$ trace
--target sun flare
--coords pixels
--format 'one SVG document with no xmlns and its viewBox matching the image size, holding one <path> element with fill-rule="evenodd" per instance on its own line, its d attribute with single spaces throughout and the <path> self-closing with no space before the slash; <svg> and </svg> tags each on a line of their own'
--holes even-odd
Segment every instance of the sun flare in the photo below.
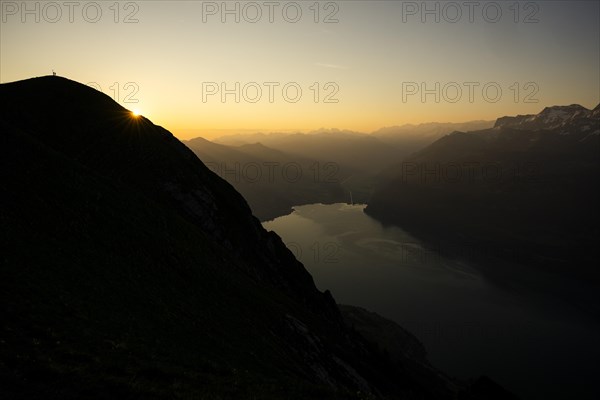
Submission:
<svg viewBox="0 0 600 400">
<path fill-rule="evenodd" d="M 141 115 L 140 111 L 137 109 L 135 109 L 131 111 L 132 116 L 137 118 L 138 117 Z"/>
</svg>

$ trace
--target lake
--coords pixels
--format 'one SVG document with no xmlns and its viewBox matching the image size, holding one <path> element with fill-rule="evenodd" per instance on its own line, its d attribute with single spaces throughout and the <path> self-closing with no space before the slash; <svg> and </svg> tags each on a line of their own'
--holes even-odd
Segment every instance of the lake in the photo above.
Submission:
<svg viewBox="0 0 600 400">
<path fill-rule="evenodd" d="M 600 399 L 598 388 L 592 385 L 598 374 L 600 322 L 549 289 L 544 291 L 529 282 L 550 282 L 546 287 L 561 289 L 562 277 L 530 270 L 518 263 L 518 259 L 506 261 L 471 256 L 472 249 L 443 249 L 417 239 L 400 228 L 385 226 L 363 213 L 364 205 L 335 204 L 331 205 L 314 204 L 295 207 L 292 214 L 263 223 L 265 228 L 276 232 L 312 275 L 319 290 L 329 289 L 338 303 L 362 306 L 396 322 L 416 335 L 427 348 L 430 362 L 451 376 L 468 379 L 486 374 L 524 399 Z M 502 272 L 497 280 L 491 269 Z"/>
</svg>

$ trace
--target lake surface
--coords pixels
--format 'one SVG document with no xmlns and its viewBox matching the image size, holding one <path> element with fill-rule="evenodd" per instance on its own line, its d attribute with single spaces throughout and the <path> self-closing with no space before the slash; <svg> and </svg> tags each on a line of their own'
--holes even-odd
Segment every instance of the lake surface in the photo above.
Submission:
<svg viewBox="0 0 600 400">
<path fill-rule="evenodd" d="M 554 279 L 558 282 L 562 278 L 529 270 L 518 263 L 471 257 L 468 247 L 462 252 L 452 249 L 452 258 L 442 249 L 420 241 L 398 227 L 385 227 L 364 213 L 364 205 L 335 204 L 331 205 L 314 204 L 295 207 L 292 214 L 263 223 L 266 229 L 275 231 L 314 277 L 317 287 L 321 290 L 329 289 L 338 303 L 362 306 L 394 321 L 414 333 L 427 348 L 430 361 L 449 375 L 461 378 L 472 378 L 482 375 L 489 376 L 524 399 L 600 399 L 599 385 L 592 386 L 600 371 L 600 322 L 555 294 L 541 291 L 523 282 Z M 490 279 L 489 269 L 502 270 L 502 279 Z"/>
</svg>

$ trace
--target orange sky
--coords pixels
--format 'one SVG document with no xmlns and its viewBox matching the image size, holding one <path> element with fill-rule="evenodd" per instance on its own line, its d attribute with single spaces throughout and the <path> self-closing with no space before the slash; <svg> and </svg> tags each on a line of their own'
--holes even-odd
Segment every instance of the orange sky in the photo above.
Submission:
<svg viewBox="0 0 600 400">
<path fill-rule="evenodd" d="M 259 1 L 250 6 L 243 2 L 157 1 L 123 2 L 81 2 L 71 10 L 61 2 L 2 2 L 0 34 L 0 82 L 6 82 L 49 74 L 54 68 L 59 75 L 94 85 L 126 107 L 137 110 L 183 139 L 201 134 L 209 138 L 237 131 L 313 130 L 325 127 L 369 132 L 385 126 L 436 121 L 457 122 L 479 119 L 491 120 L 504 115 L 536 113 L 548 105 L 577 103 L 593 108 L 600 100 L 600 76 L 598 2 L 582 1 L 522 2 L 495 2 L 501 9 L 485 1 L 471 11 L 449 7 L 443 2 L 419 2 L 365 1 L 312 2 L 275 2 L 272 10 Z"/>
</svg>

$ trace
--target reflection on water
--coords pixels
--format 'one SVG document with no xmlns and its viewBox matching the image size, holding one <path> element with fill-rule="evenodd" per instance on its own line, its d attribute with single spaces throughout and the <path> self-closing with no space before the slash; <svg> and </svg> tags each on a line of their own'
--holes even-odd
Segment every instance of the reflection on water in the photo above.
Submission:
<svg viewBox="0 0 600 400">
<path fill-rule="evenodd" d="M 395 321 L 410 330 L 422 340 L 428 350 L 430 361 L 450 375 L 465 378 L 487 374 L 525 398 L 596 398 L 595 389 L 590 387 L 600 354 L 595 338 L 600 337 L 600 324 L 550 295 L 541 295 L 520 283 L 529 272 L 518 264 L 491 260 L 487 262 L 472 256 L 473 249 L 466 246 L 462 249 L 446 249 L 423 243 L 398 227 L 385 227 L 362 212 L 365 206 L 340 204 L 328 205 L 316 204 L 296 207 L 292 214 L 264 223 L 265 228 L 279 234 L 290 249 L 312 274 L 320 290 L 330 289 L 338 302 L 363 306 Z M 482 274 L 489 269 L 502 270 L 502 280 L 489 279 L 495 274 Z M 531 280 L 547 278 L 537 271 Z"/>
</svg>

